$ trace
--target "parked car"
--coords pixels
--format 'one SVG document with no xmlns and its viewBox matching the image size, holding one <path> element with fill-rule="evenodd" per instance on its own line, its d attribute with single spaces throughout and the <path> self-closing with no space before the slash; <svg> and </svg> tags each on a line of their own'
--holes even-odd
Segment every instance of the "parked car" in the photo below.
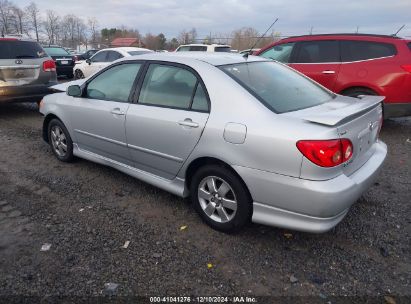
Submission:
<svg viewBox="0 0 411 304">
<path fill-rule="evenodd" d="M 73 68 L 75 64 L 75 57 L 71 54 L 65 49 L 61 47 L 55 46 L 45 46 L 44 49 L 49 56 L 52 57 L 56 64 L 57 74 L 57 76 L 64 76 L 69 79 L 72 79 L 74 76 L 73 72 Z"/>
<path fill-rule="evenodd" d="M 100 50 L 94 49 L 90 49 L 83 53 L 79 54 L 76 55 L 76 61 L 79 61 L 86 60 L 92 57 L 95 53 L 99 51 Z"/>
<path fill-rule="evenodd" d="M 101 50 L 97 52 L 89 59 L 77 64 L 74 69 L 76 79 L 80 79 L 88 77 L 103 68 L 107 66 L 112 62 L 121 58 L 126 57 L 145 54 L 154 52 L 151 50 L 143 48 L 131 47 L 119 47 L 117 48 L 109 48 Z"/>
<path fill-rule="evenodd" d="M 0 102 L 28 101 L 35 102 L 39 102 L 44 95 L 51 93 L 49 87 L 57 84 L 56 69 L 54 61 L 49 57 L 38 43 L 34 41 L 10 37 L 0 38 Z"/>
<path fill-rule="evenodd" d="M 178 54 L 151 54 L 124 58 L 103 69 L 88 79 L 59 85 L 53 88 L 68 91 L 47 96 L 43 100 L 40 110 L 44 116 L 43 137 L 59 160 L 69 162 L 75 156 L 110 166 L 182 197 L 189 196 L 203 220 L 212 227 L 224 231 L 237 230 L 250 221 L 270 225 L 313 232 L 327 231 L 343 219 L 351 205 L 373 184 L 387 154 L 386 145 L 378 139 L 382 121 L 381 96 L 365 96 L 359 99 L 337 95 L 319 85 L 284 65 L 260 57 L 250 56 L 246 59 L 234 54 L 221 55 L 200 53 Z"/>
<path fill-rule="evenodd" d="M 186 45 L 182 45 L 178 47 L 175 51 L 176 52 L 198 51 L 201 52 L 231 52 L 231 47 L 228 45 L 213 44 L 209 45 L 205 44 L 188 44 Z"/>
<path fill-rule="evenodd" d="M 331 35 L 313 35 L 292 37 L 280 40 L 260 50 L 256 55 L 276 60 L 285 63 L 313 79 L 329 89 L 339 94 L 355 97 L 362 95 L 378 95 L 385 96 L 384 107 L 384 114 L 385 118 L 411 115 L 411 41 L 394 36 L 355 34 L 333 34 Z"/>
</svg>

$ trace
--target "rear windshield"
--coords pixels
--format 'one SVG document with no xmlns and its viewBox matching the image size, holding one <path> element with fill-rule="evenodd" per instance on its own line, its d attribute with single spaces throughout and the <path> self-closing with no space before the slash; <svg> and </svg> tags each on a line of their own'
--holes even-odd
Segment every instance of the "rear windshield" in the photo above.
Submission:
<svg viewBox="0 0 411 304">
<path fill-rule="evenodd" d="M 254 62 L 244 63 L 222 66 L 219 67 L 252 94 L 271 110 L 277 113 L 283 113 L 311 107 L 324 103 L 332 99 L 335 95 L 324 89 L 307 78 L 287 67 L 271 61 L 272 62 Z"/>
<path fill-rule="evenodd" d="M 64 49 L 63 48 L 53 47 L 46 47 L 45 50 L 50 56 L 65 56 L 70 55 L 71 57 L 71 54 Z"/>
<path fill-rule="evenodd" d="M 38 58 L 47 57 L 47 55 L 44 51 L 42 47 L 36 42 L 27 41 L 11 40 L 0 40 L 0 59 L 23 59 Z"/>
<path fill-rule="evenodd" d="M 140 55 L 144 54 L 151 53 L 151 51 L 130 51 L 127 53 L 131 56 Z"/>
<path fill-rule="evenodd" d="M 229 47 L 215 47 L 215 52 L 231 52 L 231 48 Z"/>
</svg>

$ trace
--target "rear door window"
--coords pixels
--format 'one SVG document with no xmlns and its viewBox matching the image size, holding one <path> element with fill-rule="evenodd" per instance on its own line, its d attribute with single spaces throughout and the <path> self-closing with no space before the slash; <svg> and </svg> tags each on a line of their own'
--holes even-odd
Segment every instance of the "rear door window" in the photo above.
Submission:
<svg viewBox="0 0 411 304">
<path fill-rule="evenodd" d="M 107 60 L 108 62 L 112 62 L 123 57 L 124 56 L 119 53 L 115 51 L 109 51 L 108 54 Z"/>
<path fill-rule="evenodd" d="M 374 42 L 364 41 L 341 41 L 342 59 L 343 62 L 349 62 L 380 58 L 392 56 L 396 55 L 397 51 L 394 45 L 387 43 Z"/>
<path fill-rule="evenodd" d="M 295 59 L 292 63 L 329 63 L 340 62 L 340 58 L 339 45 L 338 41 L 326 41 L 309 41 L 299 42 L 297 47 L 298 49 Z"/>
<path fill-rule="evenodd" d="M 231 52 L 231 48 L 229 47 L 215 47 L 215 52 Z"/>
<path fill-rule="evenodd" d="M 101 51 L 103 52 L 96 53 L 91 59 L 92 62 L 106 62 L 107 53 L 109 52 L 106 51 Z"/>
<path fill-rule="evenodd" d="M 267 50 L 260 55 L 261 56 L 265 58 L 275 60 L 284 63 L 289 63 L 290 61 L 291 54 L 293 50 L 295 43 L 287 43 L 283 44 L 277 45 Z"/>
<path fill-rule="evenodd" d="M 207 51 L 207 47 L 205 46 L 190 46 L 190 49 L 188 50 L 193 51 Z"/>
<path fill-rule="evenodd" d="M 0 40 L 0 59 L 23 59 L 40 58 L 47 57 L 47 55 L 42 47 L 36 42 L 27 41 L 11 40 Z"/>
<path fill-rule="evenodd" d="M 142 104 L 173 108 L 178 109 L 190 109 L 198 83 L 199 83 L 197 78 L 193 73 L 186 69 L 174 66 L 159 64 L 150 64 L 145 77 L 141 90 L 138 103 Z M 198 92 L 196 104 L 196 109 L 205 107 L 201 105 L 202 101 L 201 92 Z"/>
</svg>

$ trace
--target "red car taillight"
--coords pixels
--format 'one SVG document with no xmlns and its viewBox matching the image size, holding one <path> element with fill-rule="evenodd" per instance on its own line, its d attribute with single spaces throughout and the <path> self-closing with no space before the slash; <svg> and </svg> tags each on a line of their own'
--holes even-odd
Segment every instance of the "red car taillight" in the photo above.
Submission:
<svg viewBox="0 0 411 304">
<path fill-rule="evenodd" d="M 56 65 L 54 61 L 52 60 L 48 60 L 43 62 L 43 71 L 48 72 L 56 71 Z"/>
<path fill-rule="evenodd" d="M 304 156 L 314 163 L 322 167 L 333 167 L 341 164 L 347 161 L 352 157 L 353 153 L 353 146 L 350 140 L 346 139 L 335 139 L 333 140 L 302 140 L 297 142 L 297 147 Z"/>
<path fill-rule="evenodd" d="M 407 72 L 411 73 L 411 65 L 402 65 L 401 68 L 402 68 Z"/>
</svg>

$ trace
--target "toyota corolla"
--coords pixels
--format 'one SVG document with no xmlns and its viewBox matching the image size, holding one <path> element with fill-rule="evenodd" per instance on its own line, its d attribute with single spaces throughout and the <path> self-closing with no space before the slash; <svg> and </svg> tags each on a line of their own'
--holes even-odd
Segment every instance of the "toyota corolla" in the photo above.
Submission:
<svg viewBox="0 0 411 304">
<path fill-rule="evenodd" d="M 69 162 L 78 157 L 109 166 L 182 197 L 190 197 L 195 208 L 206 223 L 216 229 L 227 232 L 240 229 L 250 221 L 275 226 L 311 232 L 324 232 L 338 224 L 347 213 L 350 207 L 374 182 L 387 154 L 387 147 L 378 137 L 382 122 L 381 96 L 363 96 L 359 99 L 337 95 L 288 67 L 259 57 L 224 54 L 196 54 L 148 54 L 119 60 L 89 78 L 54 87 L 63 91 L 44 98 L 40 110 L 44 116 L 43 137 L 59 160 Z"/>
</svg>

